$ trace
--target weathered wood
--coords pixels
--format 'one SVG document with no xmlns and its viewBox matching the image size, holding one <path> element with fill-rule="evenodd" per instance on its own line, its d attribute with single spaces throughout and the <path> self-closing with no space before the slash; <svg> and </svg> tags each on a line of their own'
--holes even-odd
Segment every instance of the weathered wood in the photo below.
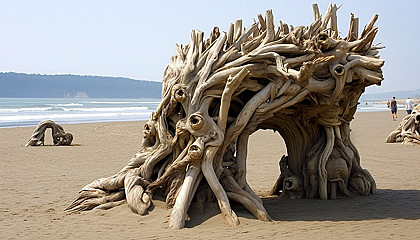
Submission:
<svg viewBox="0 0 420 240">
<path fill-rule="evenodd" d="M 168 224 L 175 229 L 183 228 L 191 202 L 195 199 L 201 211 L 207 201 L 217 200 L 226 223 L 232 227 L 240 223 L 229 202 L 234 201 L 244 205 L 257 219 L 269 221 L 270 217 L 264 208 L 262 199 L 249 187 L 246 176 L 246 164 L 249 135 L 260 129 L 271 129 L 278 132 L 286 143 L 287 153 L 280 162 L 280 175 L 271 193 L 290 198 L 308 198 L 335 199 L 341 196 L 376 194 L 376 184 L 369 172 L 360 166 L 360 156 L 351 140 L 349 123 L 353 118 L 361 94 L 367 86 L 381 83 L 383 77 L 381 68 L 385 62 L 378 55 L 380 47 L 372 45 L 378 29 L 374 26 L 377 16 L 358 34 L 358 19 L 351 15 L 349 32 L 345 38 L 338 37 L 337 5 L 331 4 L 322 18 L 317 6 L 313 4 L 314 21 L 308 26 L 290 26 L 280 21 L 280 25 L 275 28 L 272 11 L 268 10 L 265 17 L 258 15 L 258 21 L 243 30 L 241 19 L 231 24 L 228 33 L 220 32 L 216 26 L 205 41 L 202 32 L 196 30 L 192 31 L 190 44 L 175 46 L 175 53 L 164 72 L 162 98 L 158 108 L 144 128 L 144 141 L 139 151 L 122 170 L 113 176 L 99 179 L 85 186 L 78 197 L 66 210 L 73 211 L 112 207 L 111 201 L 120 203 L 124 197 L 134 213 L 146 214 L 154 196 L 160 195 L 173 210 Z M 401 131 L 392 135 L 392 139 L 417 131 L 419 119 L 414 117 L 407 120 Z"/>
<path fill-rule="evenodd" d="M 186 215 L 191 202 L 191 197 L 195 191 L 194 186 L 198 181 L 200 174 L 200 170 L 199 166 L 196 161 L 195 163 L 191 164 L 188 170 L 184 181 L 178 195 L 174 206 L 173 207 L 172 213 L 170 218 L 169 227 L 175 229 L 179 229 L 184 228 Z"/>
<path fill-rule="evenodd" d="M 391 143 L 400 142 L 404 145 L 415 145 L 420 144 L 420 104 L 414 108 L 412 113 L 404 118 L 400 123 L 397 129 L 390 133 L 385 141 L 387 143 Z"/>
<path fill-rule="evenodd" d="M 44 145 L 45 139 L 45 131 L 49 128 L 53 129 L 52 130 L 52 134 L 53 144 L 57 146 L 60 145 L 71 145 L 71 143 L 73 139 L 73 135 L 69 133 L 66 133 L 62 127 L 51 120 L 44 120 L 39 123 L 33 133 L 30 139 L 25 146 L 27 147 L 30 146 L 37 146 Z"/>
</svg>

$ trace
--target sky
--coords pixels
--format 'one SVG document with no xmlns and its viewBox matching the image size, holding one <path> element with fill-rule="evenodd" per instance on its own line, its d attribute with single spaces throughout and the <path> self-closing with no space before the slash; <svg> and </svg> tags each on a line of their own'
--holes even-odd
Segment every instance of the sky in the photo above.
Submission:
<svg viewBox="0 0 420 240">
<path fill-rule="evenodd" d="M 176 1 L 110 0 L 74 0 L 70 1 L 58 0 L 0 0 L 0 72 L 12 72 L 50 74 L 71 74 L 126 77 L 141 80 L 161 81 L 164 68 L 169 62 L 171 56 L 175 54 L 174 44 L 188 44 L 191 31 L 195 29 L 203 31 L 206 39 L 215 25 L 222 31 L 228 31 L 230 23 L 242 18 L 244 27 L 250 26 L 260 13 L 264 16 L 267 9 L 272 9 L 276 26 L 280 20 L 292 26 L 309 26 L 313 20 L 312 4 L 317 3 L 322 15 L 327 9 L 330 1 L 284 0 L 267 1 L 263 0 L 244 0 L 240 1 L 218 0 L 207 1 L 195 0 Z M 347 35 L 350 13 L 354 13 L 359 19 L 360 32 L 375 13 L 380 17 L 375 25 L 380 28 L 374 42 L 386 47 L 380 51 L 380 57 L 386 61 L 383 69 L 385 78 L 381 87 L 371 86 L 367 88 L 367 93 L 374 93 L 416 89 L 420 89 L 419 65 L 420 47 L 420 1 L 414 0 L 385 1 L 381 0 L 351 0 L 333 2 L 342 7 L 338 11 L 338 27 L 342 37 Z"/>
</svg>

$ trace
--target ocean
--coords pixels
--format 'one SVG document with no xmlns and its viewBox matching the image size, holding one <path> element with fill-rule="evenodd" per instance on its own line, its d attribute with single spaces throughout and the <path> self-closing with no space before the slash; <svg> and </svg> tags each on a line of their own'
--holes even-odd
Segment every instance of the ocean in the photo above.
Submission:
<svg viewBox="0 0 420 240">
<path fill-rule="evenodd" d="M 89 123 L 96 122 L 129 121 L 148 120 L 153 112 L 157 109 L 160 99 L 105 99 L 83 98 L 0 98 L 0 128 L 31 126 L 36 126 L 40 121 L 48 119 L 52 120 L 59 124 Z M 370 101 L 359 103 L 357 111 L 361 112 L 382 111 L 388 111 L 385 101 Z"/>
<path fill-rule="evenodd" d="M 153 112 L 157 109 L 160 99 L 104 99 L 82 98 L 0 98 L 0 128 L 31 126 L 36 126 L 40 121 L 48 119 L 52 120 L 59 124 L 89 123 L 96 122 L 129 121 L 148 120 Z"/>
</svg>

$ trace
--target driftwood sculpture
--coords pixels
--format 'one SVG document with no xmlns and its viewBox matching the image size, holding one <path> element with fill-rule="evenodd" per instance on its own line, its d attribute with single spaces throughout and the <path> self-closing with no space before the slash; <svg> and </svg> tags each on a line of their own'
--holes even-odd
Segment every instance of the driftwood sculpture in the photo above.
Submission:
<svg viewBox="0 0 420 240">
<path fill-rule="evenodd" d="M 226 223 L 231 226 L 239 224 L 237 216 L 231 207 L 230 200 L 242 204 L 257 218 L 264 221 L 271 220 L 261 200 L 253 191 L 247 182 L 246 173 L 247 145 L 250 134 L 260 129 L 272 129 L 279 132 L 287 145 L 287 156 L 283 156 L 281 163 L 281 173 L 274 192 L 293 198 L 301 197 L 326 199 L 353 193 L 364 195 L 377 192 L 375 182 L 367 170 L 360 167 L 360 157 L 350 138 L 350 123 L 356 110 L 359 98 L 367 86 L 374 84 L 380 85 L 383 79 L 381 68 L 385 62 L 377 56 L 379 47 L 372 44 L 378 29 L 374 26 L 377 14 L 359 35 L 357 18 L 351 16 L 349 33 L 342 39 L 338 35 L 336 12 L 338 7 L 331 4 L 322 18 L 317 5 L 313 5 L 314 21 L 309 27 L 295 27 L 282 23 L 276 28 L 271 10 L 267 10 L 265 18 L 259 15 L 257 21 L 245 30 L 240 19 L 231 25 L 228 32 L 220 32 L 216 26 L 205 41 L 202 32 L 196 30 L 192 31 L 190 44 L 183 46 L 175 46 L 176 54 L 164 71 L 162 101 L 144 128 L 144 141 L 139 151 L 122 170 L 113 176 L 96 180 L 82 188 L 78 197 L 66 210 L 71 212 L 99 208 L 108 208 L 121 203 L 125 199 L 134 213 L 146 214 L 153 198 L 160 196 L 165 198 L 167 205 L 173 208 L 169 223 L 171 228 L 183 228 L 188 210 L 192 201 L 202 207 L 209 201 L 216 199 Z"/>
<path fill-rule="evenodd" d="M 53 144 L 57 146 L 60 145 L 70 145 L 73 139 L 73 135 L 64 131 L 62 127 L 51 120 L 44 120 L 39 123 L 33 133 L 33 134 L 27 144 L 25 145 L 26 147 L 31 146 L 37 146 L 44 145 L 45 137 L 45 131 L 49 128 L 53 129 L 52 130 L 52 134 Z"/>
<path fill-rule="evenodd" d="M 385 142 L 387 143 L 391 143 L 400 142 L 405 145 L 413 145 L 420 144 L 420 105 L 418 105 L 418 106 L 414 108 L 412 113 L 404 118 L 400 123 L 397 129 L 390 133 Z"/>
</svg>

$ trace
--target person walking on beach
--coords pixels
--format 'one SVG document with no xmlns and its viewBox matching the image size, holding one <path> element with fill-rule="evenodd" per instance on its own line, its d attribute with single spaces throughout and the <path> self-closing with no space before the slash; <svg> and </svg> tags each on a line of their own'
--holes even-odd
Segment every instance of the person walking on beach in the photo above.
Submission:
<svg viewBox="0 0 420 240">
<path fill-rule="evenodd" d="M 412 99 L 408 98 L 405 103 L 405 108 L 407 112 L 407 114 L 411 114 L 414 107 L 414 104 Z"/>
<path fill-rule="evenodd" d="M 397 102 L 395 98 L 396 97 L 393 97 L 390 103 L 390 106 L 393 119 L 395 122 L 397 119 Z"/>
</svg>

